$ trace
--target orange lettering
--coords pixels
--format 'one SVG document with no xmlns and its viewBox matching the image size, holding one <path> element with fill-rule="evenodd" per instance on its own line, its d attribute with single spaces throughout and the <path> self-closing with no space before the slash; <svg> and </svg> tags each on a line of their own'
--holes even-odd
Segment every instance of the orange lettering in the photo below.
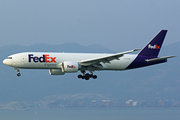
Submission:
<svg viewBox="0 0 180 120">
<path fill-rule="evenodd" d="M 52 62 L 56 63 L 55 58 L 56 60 L 56 57 L 52 58 L 54 57 L 49 57 L 51 58 L 51 62 Z"/>
<path fill-rule="evenodd" d="M 50 62 L 48 59 L 51 57 L 47 57 L 50 55 L 45 55 L 45 62 Z"/>
</svg>

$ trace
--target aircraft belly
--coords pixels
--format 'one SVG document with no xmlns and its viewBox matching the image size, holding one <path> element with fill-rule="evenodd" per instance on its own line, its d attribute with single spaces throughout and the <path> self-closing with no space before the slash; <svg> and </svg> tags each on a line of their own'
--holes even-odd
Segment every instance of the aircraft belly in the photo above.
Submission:
<svg viewBox="0 0 180 120">
<path fill-rule="evenodd" d="M 25 68 L 32 69 L 57 69 L 58 68 L 58 64 L 54 64 L 40 63 L 29 63 L 21 67 L 23 68 L 27 69 Z"/>
</svg>

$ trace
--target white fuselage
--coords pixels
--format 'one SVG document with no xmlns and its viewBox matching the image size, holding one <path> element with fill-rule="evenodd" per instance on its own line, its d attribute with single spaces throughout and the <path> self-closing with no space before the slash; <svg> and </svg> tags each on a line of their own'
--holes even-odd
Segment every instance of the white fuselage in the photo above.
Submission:
<svg viewBox="0 0 180 120">
<path fill-rule="evenodd" d="M 82 60 L 85 60 L 94 58 L 103 57 L 112 54 L 101 54 L 83 53 L 59 53 L 41 52 L 23 52 L 25 53 L 20 53 L 12 55 L 9 56 L 7 60 L 6 58 L 3 62 L 10 66 L 15 68 L 28 69 L 59 69 L 62 67 L 59 65 L 65 61 L 69 61 L 78 62 Z M 111 63 L 103 63 L 101 62 L 102 67 L 103 66 L 100 70 L 123 70 L 132 63 L 137 56 L 136 54 L 125 54 L 124 56 L 119 58 L 118 60 L 113 60 L 109 62 Z"/>
</svg>

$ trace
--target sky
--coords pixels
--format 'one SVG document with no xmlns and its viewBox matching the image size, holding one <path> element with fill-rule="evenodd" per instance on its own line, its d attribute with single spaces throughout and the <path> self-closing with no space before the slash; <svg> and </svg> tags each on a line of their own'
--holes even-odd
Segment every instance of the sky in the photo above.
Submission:
<svg viewBox="0 0 180 120">
<path fill-rule="evenodd" d="M 39 43 L 55 45 L 59 44 L 75 42 L 81 45 L 87 46 L 96 43 L 115 51 L 128 50 L 138 48 L 143 48 L 159 31 L 163 29 L 169 30 L 164 43 L 166 45 L 174 43 L 180 41 L 180 14 L 179 16 L 180 8 L 180 1 L 176 0 L 151 0 L 147 1 L 141 0 L 0 0 L 0 47 L 7 45 L 23 45 L 28 46 L 34 44 L 41 44 Z"/>
</svg>

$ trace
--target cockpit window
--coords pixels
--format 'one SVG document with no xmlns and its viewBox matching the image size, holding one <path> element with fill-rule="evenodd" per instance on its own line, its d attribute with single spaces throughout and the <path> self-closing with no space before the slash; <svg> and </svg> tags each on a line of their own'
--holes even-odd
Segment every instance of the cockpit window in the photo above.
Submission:
<svg viewBox="0 0 180 120">
<path fill-rule="evenodd" d="M 12 57 L 8 57 L 8 59 L 12 59 Z"/>
</svg>

